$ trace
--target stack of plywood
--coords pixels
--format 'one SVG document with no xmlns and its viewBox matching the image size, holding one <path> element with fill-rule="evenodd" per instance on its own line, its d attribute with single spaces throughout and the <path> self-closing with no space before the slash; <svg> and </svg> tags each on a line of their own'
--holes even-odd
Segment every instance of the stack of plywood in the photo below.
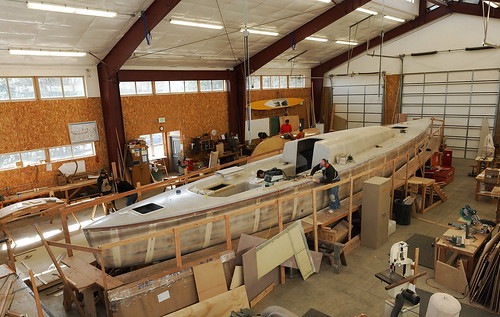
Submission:
<svg viewBox="0 0 500 317">
<path fill-rule="evenodd" d="M 477 264 L 472 278 L 470 284 L 470 297 L 471 301 L 482 305 L 487 308 L 492 310 L 497 313 L 500 313 L 500 232 L 497 232 L 493 237 L 486 245 Z"/>
</svg>

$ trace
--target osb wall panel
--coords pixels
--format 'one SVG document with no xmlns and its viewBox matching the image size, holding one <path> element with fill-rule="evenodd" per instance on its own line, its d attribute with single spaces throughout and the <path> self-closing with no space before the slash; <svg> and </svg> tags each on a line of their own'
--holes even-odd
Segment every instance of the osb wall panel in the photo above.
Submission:
<svg viewBox="0 0 500 317">
<path fill-rule="evenodd" d="M 107 166 L 107 154 L 100 98 L 85 98 L 83 99 L 68 99 L 18 102 L 0 103 L 1 114 L 0 121 L 0 131 L 2 138 L 0 145 L 0 154 L 21 151 L 31 150 L 71 144 L 68 131 L 68 124 L 77 122 L 96 121 L 98 128 L 100 141 L 95 143 L 97 157 L 84 158 L 87 170 L 92 171 L 100 169 Z M 52 185 L 56 184 L 57 169 L 65 162 L 52 162 L 52 171 L 46 171 L 46 165 L 33 166 L 4 171 L 0 171 L 0 190 L 6 187 L 16 187 L 16 191 Z"/>
<path fill-rule="evenodd" d="M 285 113 L 290 116 L 295 115 L 299 116 L 299 119 L 304 119 L 307 126 L 307 110 L 306 106 L 310 106 L 311 100 L 311 92 L 310 88 L 297 88 L 295 89 L 268 89 L 251 91 L 251 100 L 254 101 L 270 99 L 287 98 L 300 98 L 304 99 L 303 105 L 279 109 L 273 110 L 252 110 L 252 119 L 259 119 L 285 115 Z"/>
<path fill-rule="evenodd" d="M 394 122 L 395 115 L 398 113 L 399 107 L 399 95 L 400 77 L 399 73 L 394 75 L 385 75 L 385 105 L 384 120 L 384 124 L 390 124 Z"/>
<path fill-rule="evenodd" d="M 164 126 L 164 132 L 180 130 L 182 134 L 182 142 L 185 150 L 188 149 L 192 138 L 208 133 L 215 129 L 218 135 L 228 132 L 228 113 L 227 109 L 228 105 L 226 92 L 213 92 L 209 93 L 177 94 L 142 96 L 137 96 L 121 97 L 126 140 L 133 139 L 145 134 L 159 133 L 160 126 Z M 160 117 L 165 117 L 165 123 L 157 123 Z"/>
</svg>

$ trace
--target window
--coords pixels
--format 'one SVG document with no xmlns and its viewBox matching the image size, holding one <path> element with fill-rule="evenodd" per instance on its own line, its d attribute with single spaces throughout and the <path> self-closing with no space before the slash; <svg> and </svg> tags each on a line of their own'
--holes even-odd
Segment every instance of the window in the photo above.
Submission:
<svg viewBox="0 0 500 317">
<path fill-rule="evenodd" d="M 0 169 L 11 169 L 16 168 L 16 162 L 21 160 L 20 157 L 19 153 L 11 153 L 7 154 L 4 154 L 0 155 Z"/>
<path fill-rule="evenodd" d="M 31 151 L 21 152 L 21 157 L 24 166 L 39 164 L 44 163 L 46 159 L 46 157 L 45 150 L 41 149 L 43 150 L 35 150 Z"/>
<path fill-rule="evenodd" d="M 84 86 L 83 77 L 39 77 L 38 80 L 40 95 L 40 99 L 49 99 L 69 97 L 85 97 L 85 90 Z"/>
<path fill-rule="evenodd" d="M 290 76 L 290 80 L 289 85 L 290 88 L 304 88 L 305 86 L 305 80 L 304 76 Z"/>
<path fill-rule="evenodd" d="M 148 146 L 148 156 L 149 160 L 153 160 L 165 157 L 164 137 L 163 133 L 156 133 L 154 134 L 142 135 L 141 134 L 140 139 L 146 140 L 145 141 Z"/>
<path fill-rule="evenodd" d="M 170 93 L 170 88 L 169 81 L 155 81 L 155 92 L 158 94 Z"/>
<path fill-rule="evenodd" d="M 259 89 L 261 88 L 260 77 L 261 76 L 250 76 L 248 81 L 249 87 L 249 89 Z"/>
<path fill-rule="evenodd" d="M 222 80 L 200 80 L 200 91 L 204 92 L 209 91 L 224 91 L 224 81 Z"/>
<path fill-rule="evenodd" d="M 9 100 L 9 96 L 7 83 L 7 79 L 5 78 L 0 78 L 0 100 Z"/>
<path fill-rule="evenodd" d="M 63 77 L 62 79 L 64 96 L 67 97 L 86 97 L 83 77 Z"/>
<path fill-rule="evenodd" d="M 49 148 L 50 161 L 55 161 L 68 160 L 76 158 L 86 157 L 95 155 L 95 150 L 94 143 L 83 143 L 71 145 L 61 146 Z"/>
<path fill-rule="evenodd" d="M 185 81 L 185 91 L 188 92 L 197 92 L 198 90 L 198 86 L 197 81 Z"/>
<path fill-rule="evenodd" d="M 184 81 L 171 81 L 170 84 L 170 88 L 171 92 L 176 93 L 180 92 L 184 92 Z"/>
<path fill-rule="evenodd" d="M 262 76 L 262 88 L 265 89 L 272 89 L 287 88 L 287 76 Z"/>
<path fill-rule="evenodd" d="M 29 77 L 22 78 L 20 77 L 18 78 L 8 78 L 7 80 L 9 89 L 10 99 L 13 100 L 35 100 L 35 94 L 34 83 L 33 78 Z"/>
<path fill-rule="evenodd" d="M 152 82 L 148 81 L 143 81 L 139 82 L 136 82 L 136 86 L 137 94 L 139 95 L 152 94 Z"/>
<path fill-rule="evenodd" d="M 120 94 L 125 96 L 126 95 L 149 95 L 153 93 L 152 88 L 152 82 L 150 81 L 140 81 L 138 82 L 120 82 L 119 84 Z"/>
<path fill-rule="evenodd" d="M 51 98 L 59 98 L 63 97 L 63 91 L 62 87 L 61 78 L 57 77 L 39 77 L 38 80 L 40 92 L 40 96 L 42 99 Z"/>
</svg>

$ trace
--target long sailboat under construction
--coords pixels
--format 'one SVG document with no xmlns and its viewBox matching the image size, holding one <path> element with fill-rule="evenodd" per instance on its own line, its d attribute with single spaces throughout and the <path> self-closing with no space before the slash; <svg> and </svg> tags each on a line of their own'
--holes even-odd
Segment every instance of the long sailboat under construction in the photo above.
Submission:
<svg viewBox="0 0 500 317">
<path fill-rule="evenodd" d="M 227 214 L 243 208 L 256 205 L 304 190 L 310 189 L 318 185 L 303 176 L 308 174 L 311 168 L 324 157 L 333 163 L 338 155 L 346 154 L 351 156 L 352 160 L 346 164 L 334 164 L 342 179 L 350 177 L 384 164 L 398 157 L 406 155 L 410 158 L 419 158 L 415 166 L 421 166 L 426 162 L 420 160 L 419 152 L 437 151 L 441 138 L 431 132 L 437 130 L 433 119 L 425 118 L 393 125 L 365 127 L 323 134 L 303 139 L 287 142 L 281 154 L 244 165 L 223 169 L 208 177 L 149 198 L 111 214 L 83 228 L 88 244 L 95 247 L 181 225 L 198 222 L 207 218 Z M 109 267 L 123 267 L 146 264 L 175 257 L 175 243 L 173 234 L 163 235 L 116 247 L 103 251 L 104 266 Z M 192 227 L 181 231 L 179 235 L 182 252 L 186 253 L 222 243 L 226 240 L 225 222 L 223 220 Z M 277 225 L 275 206 L 258 208 L 253 212 L 239 214 L 230 218 L 230 226 L 232 238 L 237 238 L 243 233 L 251 234 Z M 290 222 L 312 214 L 313 203 L 310 196 L 305 195 L 284 202 L 282 208 L 284 223 Z M 284 178 L 275 181 L 256 179 L 257 170 L 269 170 L 276 167 L 284 172 Z M 328 206 L 328 196 L 321 190 L 316 197 L 316 205 L 318 209 Z M 396 170 L 401 168 L 406 161 L 402 161 L 395 166 L 388 166 L 381 171 L 382 176 L 389 176 Z M 340 186 L 339 195 L 341 199 L 348 197 L 350 191 L 349 186 Z M 353 186 L 353 193 L 361 191 L 362 179 Z"/>
</svg>

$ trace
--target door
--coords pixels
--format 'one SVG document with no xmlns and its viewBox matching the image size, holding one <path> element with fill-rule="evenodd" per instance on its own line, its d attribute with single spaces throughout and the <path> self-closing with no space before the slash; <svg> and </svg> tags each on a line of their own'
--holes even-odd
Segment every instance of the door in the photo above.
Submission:
<svg viewBox="0 0 500 317">
<path fill-rule="evenodd" d="M 181 150 L 180 136 L 169 136 L 170 142 L 170 147 L 171 151 L 170 154 L 171 170 L 176 173 L 179 173 L 179 168 L 178 163 L 179 157 Z"/>
</svg>

